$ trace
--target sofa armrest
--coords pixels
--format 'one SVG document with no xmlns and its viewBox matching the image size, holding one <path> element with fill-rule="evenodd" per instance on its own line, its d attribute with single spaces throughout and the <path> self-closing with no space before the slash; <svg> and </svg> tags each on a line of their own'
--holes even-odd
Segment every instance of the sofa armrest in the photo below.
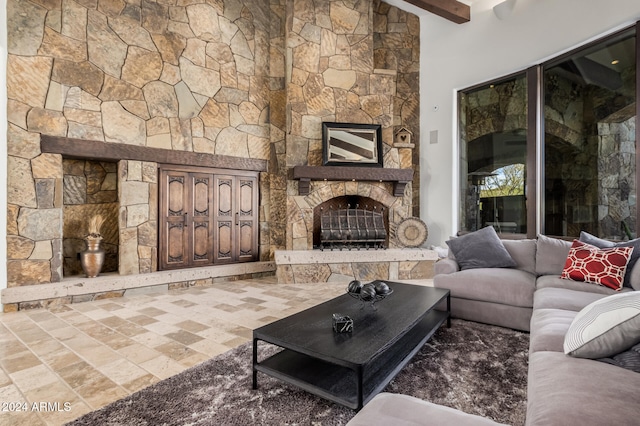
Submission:
<svg viewBox="0 0 640 426">
<path fill-rule="evenodd" d="M 439 260 L 435 264 L 434 271 L 435 275 L 442 274 L 450 274 L 456 272 L 460 270 L 458 263 L 454 259 L 450 258 L 444 258 Z"/>
</svg>

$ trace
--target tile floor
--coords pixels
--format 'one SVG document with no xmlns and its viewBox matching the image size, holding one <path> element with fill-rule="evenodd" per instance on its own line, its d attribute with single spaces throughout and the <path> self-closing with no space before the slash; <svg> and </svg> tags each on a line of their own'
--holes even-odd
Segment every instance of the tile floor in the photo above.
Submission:
<svg viewBox="0 0 640 426">
<path fill-rule="evenodd" d="M 0 425 L 60 425 L 235 347 L 251 339 L 253 329 L 344 293 L 345 283 L 287 285 L 277 284 L 274 276 L 262 279 L 219 283 L 209 286 L 167 291 L 142 291 L 126 297 L 66 305 L 48 310 L 42 309 L 0 314 Z"/>
</svg>

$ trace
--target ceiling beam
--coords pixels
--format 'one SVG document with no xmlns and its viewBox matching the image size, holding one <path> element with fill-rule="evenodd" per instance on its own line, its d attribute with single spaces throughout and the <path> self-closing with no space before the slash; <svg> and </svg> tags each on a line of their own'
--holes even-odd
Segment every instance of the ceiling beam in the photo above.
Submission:
<svg viewBox="0 0 640 426">
<path fill-rule="evenodd" d="M 455 0 L 404 0 L 420 8 L 435 14 L 453 22 L 460 24 L 470 21 L 470 6 L 459 1 Z"/>
</svg>

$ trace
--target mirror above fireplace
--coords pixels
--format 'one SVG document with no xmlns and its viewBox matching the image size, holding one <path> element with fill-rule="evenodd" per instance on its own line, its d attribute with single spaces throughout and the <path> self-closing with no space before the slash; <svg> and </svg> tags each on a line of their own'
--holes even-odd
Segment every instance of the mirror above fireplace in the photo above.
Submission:
<svg viewBox="0 0 640 426">
<path fill-rule="evenodd" d="M 325 122 L 322 125 L 323 147 L 323 164 L 338 166 L 345 165 L 354 166 L 383 167 L 383 159 L 381 129 L 381 125 Z"/>
</svg>

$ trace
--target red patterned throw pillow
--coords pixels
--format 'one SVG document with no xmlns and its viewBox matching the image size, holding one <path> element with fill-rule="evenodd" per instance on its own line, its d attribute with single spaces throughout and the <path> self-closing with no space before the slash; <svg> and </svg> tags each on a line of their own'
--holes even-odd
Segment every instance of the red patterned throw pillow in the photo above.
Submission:
<svg viewBox="0 0 640 426">
<path fill-rule="evenodd" d="M 610 288 L 616 290 L 620 290 L 622 286 L 626 269 L 632 253 L 633 247 L 621 247 L 602 249 L 596 247 L 576 240 L 574 240 L 569 252 L 561 277 L 570 280 L 596 283 Z"/>
</svg>

